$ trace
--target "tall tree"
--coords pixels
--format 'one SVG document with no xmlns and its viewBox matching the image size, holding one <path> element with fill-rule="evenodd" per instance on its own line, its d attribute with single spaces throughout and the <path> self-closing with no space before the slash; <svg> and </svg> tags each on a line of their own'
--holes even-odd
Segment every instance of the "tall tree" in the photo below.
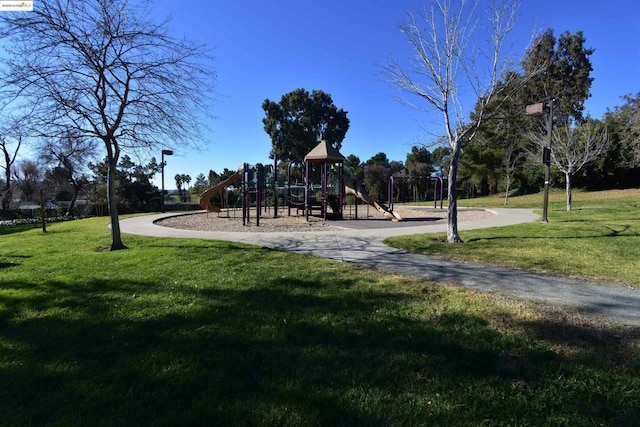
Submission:
<svg viewBox="0 0 640 427">
<path fill-rule="evenodd" d="M 480 25 L 480 20 L 484 17 L 479 14 L 478 1 L 433 0 L 430 8 L 426 7 L 421 14 L 408 13 L 408 21 L 400 27 L 400 31 L 405 35 L 415 54 L 406 66 L 391 58 L 383 67 L 390 83 L 404 94 L 421 99 L 426 104 L 428 109 L 437 111 L 442 117 L 443 132 L 451 150 L 448 177 L 448 205 L 447 240 L 452 243 L 462 242 L 458 232 L 457 209 L 457 184 L 458 162 L 464 145 L 473 140 L 479 127 L 485 118 L 485 109 L 502 86 L 498 84 L 506 74 L 509 63 L 503 59 L 503 46 L 507 35 L 514 26 L 517 2 L 493 2 L 486 18 L 487 25 Z M 472 118 L 468 119 L 470 110 L 465 110 L 461 94 L 465 92 L 472 92 L 480 101 Z M 479 46 L 474 41 L 490 39 L 489 46 Z M 485 28 L 489 28 L 489 34 L 479 34 Z M 402 101 L 411 104 L 407 99 L 403 97 Z"/>
<path fill-rule="evenodd" d="M 132 4 L 125 0 L 50 0 L 36 3 L 33 12 L 1 15 L 0 37 L 8 41 L 9 55 L 4 56 L 7 73 L 3 77 L 3 99 L 29 107 L 30 135 L 59 139 L 71 130 L 85 137 L 102 141 L 106 150 L 108 166 L 108 199 L 111 227 L 111 250 L 124 249 L 119 225 L 115 187 L 117 165 L 122 150 L 159 147 L 169 140 L 174 144 L 196 144 L 199 127 L 198 118 L 208 110 L 207 102 L 213 75 L 206 63 L 208 57 L 204 46 L 171 37 L 168 32 L 168 21 L 157 23 L 150 20 L 149 3 L 143 0 Z"/>
<path fill-rule="evenodd" d="M 20 200 L 25 201 L 33 201 L 37 190 L 40 188 L 43 176 L 43 170 L 40 164 L 36 161 L 27 159 L 20 162 L 14 174 L 16 185 L 21 194 Z"/>
<path fill-rule="evenodd" d="M 349 121 L 346 110 L 339 109 L 334 105 L 331 95 L 320 90 L 314 90 L 310 93 L 304 89 L 300 88 L 283 95 L 279 103 L 266 99 L 262 105 L 265 115 L 263 119 L 264 129 L 272 141 L 271 157 L 286 161 L 299 161 L 322 140 L 326 140 L 334 147 L 339 150 L 349 128 Z"/>
<path fill-rule="evenodd" d="M 176 174 L 174 178 L 175 180 L 176 185 L 180 198 L 181 202 L 183 199 L 183 194 L 182 185 L 184 182 L 183 177 L 184 179 L 184 175 L 182 174 Z"/>
<path fill-rule="evenodd" d="M 487 183 L 492 182 L 494 187 L 490 191 L 495 194 L 499 183 L 503 185 L 505 195 L 504 204 L 508 204 L 509 193 L 527 156 L 530 142 L 526 137 L 526 127 L 529 122 L 523 112 L 527 104 L 525 100 L 523 86 L 524 80 L 522 76 L 511 72 L 506 80 L 505 87 L 486 108 L 491 118 L 483 122 L 479 129 L 476 145 L 467 148 L 463 162 L 477 173 L 483 168 L 484 179 Z"/>
<path fill-rule="evenodd" d="M 625 95 L 623 99 L 625 103 L 621 106 L 615 108 L 615 113 L 622 125 L 621 138 L 623 141 L 628 160 L 628 166 L 632 167 L 636 167 L 640 166 L 640 91 L 635 96 Z"/>
<path fill-rule="evenodd" d="M 416 176 L 426 176 L 431 174 L 432 163 L 433 163 L 431 154 L 426 147 L 411 146 L 411 152 L 407 154 L 405 163 L 410 175 Z"/>
<path fill-rule="evenodd" d="M 199 194 L 206 190 L 209 186 L 207 177 L 202 173 L 201 173 L 196 176 L 194 184 L 194 188 L 197 194 Z"/>
<path fill-rule="evenodd" d="M 0 135 L 0 150 L 2 154 L 2 158 L 3 162 L 2 167 L 4 171 L 4 180 L 1 195 L 1 210 L 9 210 L 12 199 L 12 168 L 16 161 L 17 155 L 23 139 L 19 136 L 14 147 L 9 143 L 4 135 Z"/>
<path fill-rule="evenodd" d="M 344 173 L 346 176 L 350 176 L 354 178 L 359 180 L 363 179 L 364 175 L 363 168 L 364 168 L 364 164 L 358 156 L 351 154 L 347 156 L 343 166 L 344 168 Z"/>
<path fill-rule="evenodd" d="M 153 209 L 159 209 L 161 204 L 161 196 L 158 188 L 153 185 L 152 181 L 155 175 L 160 172 L 161 166 L 153 156 L 147 164 L 136 164 L 129 156 L 124 155 L 118 165 L 116 172 L 116 188 L 118 204 L 118 210 L 127 213 L 149 211 Z M 93 180 L 96 185 L 96 191 L 100 186 L 104 187 L 108 178 L 108 161 L 106 160 L 96 163 L 90 163 L 89 168 L 94 174 Z"/>
<path fill-rule="evenodd" d="M 609 140 L 604 124 L 594 120 L 588 120 L 576 127 L 568 123 L 559 127 L 552 133 L 552 142 L 551 161 L 556 168 L 565 175 L 566 193 L 566 206 L 568 212 L 572 210 L 572 187 L 571 178 L 587 164 L 595 160 L 606 150 Z M 540 146 L 546 146 L 546 135 L 541 137 L 539 133 L 530 137 Z"/>
<path fill-rule="evenodd" d="M 426 147 L 411 146 L 411 152 L 407 154 L 405 163 L 407 173 L 411 179 L 407 183 L 413 201 L 426 200 L 431 176 L 434 171 L 433 164 L 432 155 Z"/>
<path fill-rule="evenodd" d="M 593 78 L 589 75 L 593 69 L 589 58 L 595 50 L 585 46 L 586 39 L 581 31 L 572 34 L 565 30 L 556 41 L 553 30 L 549 29 L 536 39 L 532 47 L 527 50 L 523 65 L 525 72 L 533 75 L 524 86 L 524 96 L 528 104 L 543 102 L 553 102 L 553 122 L 558 131 L 553 132 L 551 152 L 552 162 L 565 175 L 567 192 L 567 208 L 571 209 L 571 176 L 586 164 L 594 160 L 591 156 L 601 154 L 592 145 L 600 145 L 601 134 L 592 132 L 593 126 L 581 127 L 584 120 L 584 103 L 590 96 L 590 89 Z M 535 139 L 540 133 L 536 126 L 543 126 L 534 119 L 529 123 L 530 134 L 541 149 L 540 141 Z M 533 74 L 534 67 L 539 70 Z M 582 165 L 576 170 L 578 164 Z"/>
<path fill-rule="evenodd" d="M 192 179 L 190 175 L 186 174 L 182 174 L 181 179 L 182 183 L 186 185 L 183 191 L 182 199 L 185 203 L 186 202 L 190 200 L 189 187 L 189 183 L 190 183 Z"/>
<path fill-rule="evenodd" d="M 39 150 L 43 155 L 44 160 L 53 163 L 55 175 L 65 180 L 71 189 L 71 198 L 70 205 L 68 209 L 68 215 L 73 215 L 76 202 L 81 191 L 89 182 L 88 175 L 84 172 L 87 168 L 89 159 L 95 157 L 96 153 L 96 147 L 95 140 L 79 137 L 70 133 L 58 141 L 48 139 L 43 143 Z"/>
<path fill-rule="evenodd" d="M 386 153 L 382 152 L 379 152 L 373 156 L 368 160 L 364 163 L 368 166 L 371 165 L 380 165 L 386 168 L 390 168 L 389 160 L 387 157 Z"/>
<path fill-rule="evenodd" d="M 379 163 L 369 163 L 364 168 L 364 181 L 367 193 L 376 200 L 381 201 L 385 200 L 387 197 L 388 182 L 391 175 L 391 169 L 383 164 Z"/>
<path fill-rule="evenodd" d="M 590 96 L 590 89 L 593 78 L 589 75 L 593 69 L 589 57 L 594 53 L 594 49 L 585 47 L 586 39 L 581 31 L 572 34 L 567 31 L 563 32 L 559 39 L 555 38 L 553 30 L 549 29 L 537 38 L 526 54 L 523 64 L 525 75 L 531 76 L 525 86 L 525 99 L 531 104 L 555 98 L 554 115 L 557 123 L 578 122 L 583 120 L 584 103 Z"/>
</svg>

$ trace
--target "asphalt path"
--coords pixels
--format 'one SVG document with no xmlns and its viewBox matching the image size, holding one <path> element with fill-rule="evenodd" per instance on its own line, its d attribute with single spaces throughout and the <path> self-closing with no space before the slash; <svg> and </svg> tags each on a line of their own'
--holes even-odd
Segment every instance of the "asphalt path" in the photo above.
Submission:
<svg viewBox="0 0 640 427">
<path fill-rule="evenodd" d="M 640 326 L 640 291 L 619 284 L 580 280 L 506 267 L 448 261 L 442 258 L 409 253 L 386 246 L 382 240 L 392 236 L 446 231 L 446 223 L 402 222 L 358 220 L 335 224 L 351 228 L 337 231 L 268 233 L 264 232 L 209 232 L 177 229 L 157 225 L 155 221 L 177 213 L 169 213 L 135 217 L 121 220 L 120 225 L 123 233 L 160 237 L 209 239 L 239 242 L 285 251 L 322 257 L 367 266 L 385 272 L 401 273 L 432 281 L 458 285 L 473 290 L 540 302 L 560 307 L 580 315 L 599 317 L 620 325 Z M 496 216 L 458 223 L 460 230 L 465 230 L 510 225 L 541 220 L 530 209 L 490 209 Z"/>
</svg>

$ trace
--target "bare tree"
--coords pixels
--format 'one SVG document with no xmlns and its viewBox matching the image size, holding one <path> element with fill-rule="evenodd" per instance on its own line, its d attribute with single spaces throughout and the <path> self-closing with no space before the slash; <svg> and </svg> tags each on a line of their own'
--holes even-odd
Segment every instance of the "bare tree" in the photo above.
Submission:
<svg viewBox="0 0 640 427">
<path fill-rule="evenodd" d="M 4 178 L 1 201 L 1 210 L 9 210 L 12 198 L 12 167 L 16 160 L 18 152 L 22 143 L 22 138 L 18 136 L 16 145 L 12 148 L 10 144 L 6 140 L 6 138 L 3 134 L 0 138 L 0 151 L 2 152 L 3 162 L 2 168 L 4 171 Z"/>
<path fill-rule="evenodd" d="M 383 67 L 390 83 L 406 95 L 419 98 L 427 104 L 428 110 L 438 112 L 441 116 L 447 142 L 451 149 L 448 177 L 448 215 L 447 240 L 452 243 L 461 242 L 457 222 L 457 175 L 459 159 L 463 146 L 473 140 L 479 127 L 485 118 L 485 110 L 498 91 L 509 85 L 499 83 L 507 74 L 509 63 L 503 59 L 503 46 L 506 37 L 514 25 L 517 2 L 492 3 L 485 21 L 478 11 L 478 1 L 433 0 L 432 6 L 418 15 L 409 12 L 407 22 L 400 27 L 401 32 L 405 35 L 414 52 L 411 62 L 406 66 L 391 58 Z M 470 110 L 463 107 L 462 96 L 465 91 L 473 93 L 478 99 L 474 113 L 469 120 Z M 477 46 L 475 40 L 485 40 L 488 36 L 491 46 Z M 488 24 L 488 35 L 480 34 L 480 30 L 486 29 Z M 404 103 L 412 104 L 405 98 L 401 98 Z"/>
<path fill-rule="evenodd" d="M 503 158 L 503 165 L 505 177 L 505 191 L 504 206 L 508 205 L 509 192 L 510 192 L 514 174 L 521 168 L 523 159 L 525 158 L 527 154 L 526 150 L 522 149 L 519 142 L 515 136 L 507 143 Z"/>
<path fill-rule="evenodd" d="M 96 156 L 96 141 L 92 139 L 84 138 L 69 133 L 64 137 L 57 141 L 48 139 L 42 143 L 39 150 L 43 155 L 43 159 L 48 162 L 53 163 L 53 174 L 61 178 L 72 190 L 72 196 L 67 214 L 73 215 L 77 199 L 80 193 L 89 183 L 89 179 L 86 173 L 84 173 L 87 169 L 89 160 Z"/>
<path fill-rule="evenodd" d="M 14 179 L 21 194 L 21 201 L 33 201 L 36 192 L 41 186 L 43 174 L 43 170 L 40 164 L 36 161 L 27 159 L 20 162 L 14 174 Z"/>
<path fill-rule="evenodd" d="M 572 210 L 572 192 L 571 177 L 589 163 L 595 160 L 607 149 L 609 142 L 607 131 L 601 123 L 592 120 L 588 120 L 576 127 L 567 123 L 559 127 L 552 132 L 552 139 L 551 162 L 561 172 L 565 174 L 567 212 Z M 546 147 L 547 143 L 543 131 L 530 135 L 530 139 L 540 147 Z"/>
<path fill-rule="evenodd" d="M 132 5 L 126 0 L 49 0 L 36 3 L 33 12 L 1 15 L 0 37 L 10 40 L 3 94 L 11 103 L 31 106 L 30 121 L 30 135 L 59 139 L 71 131 L 87 138 L 95 138 L 105 145 L 108 163 L 108 199 L 111 227 L 111 250 L 123 249 L 118 218 L 115 185 L 116 167 L 122 150 L 150 149 L 164 146 L 167 140 L 176 145 L 196 145 L 203 138 L 197 138 L 201 126 L 199 120 L 208 110 L 207 102 L 211 94 L 208 90 L 215 77 L 207 66 L 208 56 L 204 46 L 171 37 L 168 32 L 168 21 L 157 23 L 149 20 L 149 3 L 143 0 Z"/>
</svg>

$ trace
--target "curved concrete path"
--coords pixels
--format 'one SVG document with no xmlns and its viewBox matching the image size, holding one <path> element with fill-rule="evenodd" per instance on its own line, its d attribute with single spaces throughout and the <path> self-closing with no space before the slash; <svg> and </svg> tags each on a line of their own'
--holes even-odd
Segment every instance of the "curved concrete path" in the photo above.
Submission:
<svg viewBox="0 0 640 427">
<path fill-rule="evenodd" d="M 142 216 L 121 220 L 120 225 L 123 233 L 160 237 L 209 239 L 239 242 L 280 250 L 328 258 L 344 262 L 350 262 L 389 272 L 406 274 L 434 281 L 456 284 L 472 290 L 495 293 L 562 306 L 583 315 L 592 315 L 606 318 L 616 324 L 640 326 L 640 291 L 614 284 L 586 282 L 568 278 L 530 272 L 525 270 L 446 261 L 440 258 L 414 254 L 388 247 L 382 243 L 385 238 L 400 235 L 446 231 L 446 223 L 413 226 L 408 223 L 387 223 L 386 228 L 350 229 L 337 231 L 273 233 L 251 232 L 208 232 L 185 230 L 159 226 L 153 222 L 176 213 Z M 540 220 L 530 209 L 492 209 L 496 216 L 473 221 L 459 222 L 459 230 L 465 230 L 509 225 Z"/>
</svg>

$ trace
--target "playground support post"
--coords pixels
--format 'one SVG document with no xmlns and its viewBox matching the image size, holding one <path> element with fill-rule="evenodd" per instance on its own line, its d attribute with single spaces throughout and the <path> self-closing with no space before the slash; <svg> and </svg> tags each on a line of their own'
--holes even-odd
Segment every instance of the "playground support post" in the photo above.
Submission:
<svg viewBox="0 0 640 427">
<path fill-rule="evenodd" d="M 309 162 L 304 162 L 305 175 L 304 179 L 305 191 L 305 221 L 309 221 L 309 216 L 311 207 L 310 204 L 310 195 L 311 191 L 310 176 L 310 169 L 309 171 L 310 166 Z"/>
<path fill-rule="evenodd" d="M 249 177 L 248 164 L 244 162 L 243 169 L 244 169 L 242 182 L 241 187 L 242 208 L 243 212 L 243 226 L 247 224 L 249 220 L 248 199 L 248 181 Z"/>
<path fill-rule="evenodd" d="M 274 155 L 273 183 L 274 199 L 274 218 L 278 218 L 278 159 L 277 155 Z"/>
<path fill-rule="evenodd" d="M 390 211 L 393 211 L 394 207 L 394 196 L 395 182 L 394 177 L 393 175 L 389 177 L 388 186 L 388 206 Z"/>
<path fill-rule="evenodd" d="M 437 207 L 437 203 L 438 193 L 440 196 L 440 209 L 444 208 L 443 207 L 443 192 L 444 194 L 443 188 L 444 190 L 443 178 L 439 176 L 431 178 L 433 182 L 434 180 L 434 209 L 438 208 Z"/>
<path fill-rule="evenodd" d="M 256 189 L 255 187 L 256 195 L 256 226 L 259 227 L 260 218 L 261 214 L 262 200 L 262 188 L 265 187 L 264 172 L 264 167 L 258 166 L 256 170 Z"/>
</svg>

